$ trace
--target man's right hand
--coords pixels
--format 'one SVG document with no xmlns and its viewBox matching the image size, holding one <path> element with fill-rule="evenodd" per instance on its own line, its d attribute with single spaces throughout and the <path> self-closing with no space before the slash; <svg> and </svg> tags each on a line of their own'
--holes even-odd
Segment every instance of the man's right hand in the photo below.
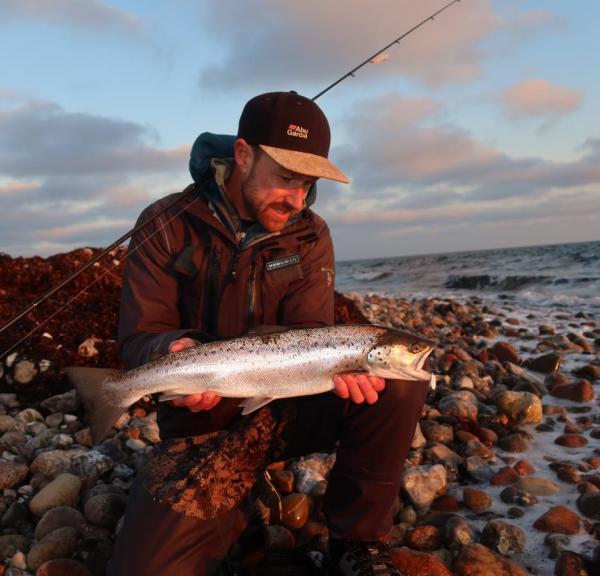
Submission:
<svg viewBox="0 0 600 576">
<path fill-rule="evenodd" d="M 220 402 L 221 397 L 210 391 L 207 391 L 203 393 L 193 394 L 173 399 L 170 404 L 176 407 L 186 407 L 192 412 L 199 412 L 212 409 Z M 188 337 L 184 337 L 173 341 L 169 346 L 169 352 L 172 353 L 178 352 L 187 348 L 192 347 L 198 344 L 196 341 Z"/>
</svg>

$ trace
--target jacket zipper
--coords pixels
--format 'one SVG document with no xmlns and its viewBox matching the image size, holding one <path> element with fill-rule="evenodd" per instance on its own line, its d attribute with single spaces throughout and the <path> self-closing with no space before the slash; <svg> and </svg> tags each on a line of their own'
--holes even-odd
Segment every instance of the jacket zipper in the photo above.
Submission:
<svg viewBox="0 0 600 576">
<path fill-rule="evenodd" d="M 253 327 L 255 323 L 256 300 L 257 288 L 257 277 L 258 279 L 256 258 L 258 254 L 258 250 L 254 250 L 251 267 L 248 297 L 247 327 L 249 330 Z"/>
</svg>

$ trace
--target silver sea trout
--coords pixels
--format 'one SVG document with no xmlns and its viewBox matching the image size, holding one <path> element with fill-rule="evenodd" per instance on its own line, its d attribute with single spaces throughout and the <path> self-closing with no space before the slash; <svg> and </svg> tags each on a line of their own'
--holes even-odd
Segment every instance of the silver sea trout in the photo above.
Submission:
<svg viewBox="0 0 600 576">
<path fill-rule="evenodd" d="M 409 333 L 373 325 L 337 325 L 332 327 L 291 329 L 268 335 L 251 335 L 203 344 L 170 354 L 132 370 L 112 373 L 107 377 L 104 370 L 100 379 L 96 368 L 67 368 L 66 372 L 82 398 L 88 411 L 94 440 L 98 442 L 106 436 L 118 418 L 133 404 L 146 395 L 161 394 L 160 400 L 167 400 L 179 396 L 211 391 L 220 396 L 244 399 L 240 404 L 243 414 L 248 414 L 275 399 L 322 393 L 333 390 L 333 375 L 349 372 L 363 372 L 389 379 L 418 380 L 433 380 L 433 376 L 422 368 L 434 345 L 431 341 Z"/>
</svg>

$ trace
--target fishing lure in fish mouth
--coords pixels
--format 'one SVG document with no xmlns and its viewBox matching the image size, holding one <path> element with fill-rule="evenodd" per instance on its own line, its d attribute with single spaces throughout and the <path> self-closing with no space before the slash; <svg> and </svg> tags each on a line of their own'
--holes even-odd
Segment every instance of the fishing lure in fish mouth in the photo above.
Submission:
<svg viewBox="0 0 600 576">
<path fill-rule="evenodd" d="M 67 374 L 77 389 L 88 411 L 93 437 L 98 442 L 105 437 L 121 414 L 142 397 L 151 394 L 161 394 L 163 400 L 177 396 L 201 393 L 209 390 L 222 397 L 240 398 L 243 415 L 248 414 L 276 399 L 323 393 L 334 389 L 333 375 L 351 372 L 363 372 L 389 379 L 435 382 L 432 375 L 422 367 L 435 345 L 432 341 L 410 333 L 375 325 L 339 325 L 319 328 L 290 329 L 267 335 L 251 335 L 207 343 L 165 356 L 132 370 L 123 372 L 108 371 L 86 367 L 65 369 Z"/>
</svg>

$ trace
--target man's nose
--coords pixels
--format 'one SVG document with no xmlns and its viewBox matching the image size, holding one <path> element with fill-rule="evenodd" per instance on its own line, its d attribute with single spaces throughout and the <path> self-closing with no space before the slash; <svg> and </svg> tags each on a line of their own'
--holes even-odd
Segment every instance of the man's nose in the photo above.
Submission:
<svg viewBox="0 0 600 576">
<path fill-rule="evenodd" d="M 303 187 L 299 187 L 296 189 L 290 190 L 287 196 L 287 200 L 288 204 L 296 210 L 299 211 L 303 209 L 306 195 L 306 191 Z"/>
</svg>

